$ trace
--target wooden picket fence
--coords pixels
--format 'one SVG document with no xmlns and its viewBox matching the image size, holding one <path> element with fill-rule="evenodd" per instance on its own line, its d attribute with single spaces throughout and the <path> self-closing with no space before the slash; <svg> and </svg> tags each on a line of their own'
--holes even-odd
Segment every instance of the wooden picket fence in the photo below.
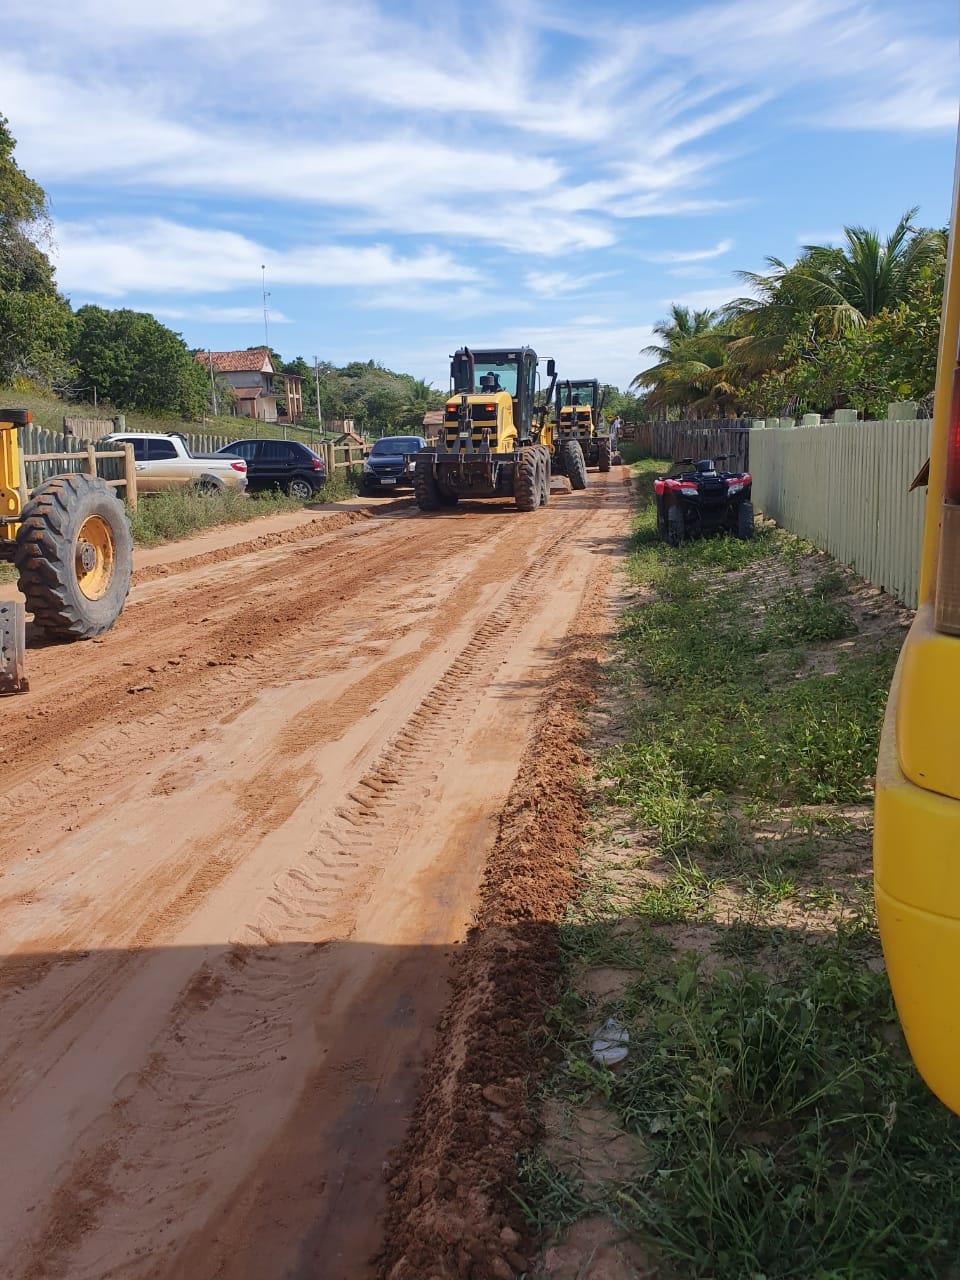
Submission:
<svg viewBox="0 0 960 1280">
<path fill-rule="evenodd" d="M 750 424 L 746 419 L 723 419 L 684 420 L 642 423 L 623 433 L 622 439 L 635 441 L 643 451 L 652 457 L 674 460 L 685 458 L 702 459 L 727 455 L 726 468 L 733 470 L 750 470 Z"/>
<path fill-rule="evenodd" d="M 817 426 L 754 428 L 750 436 L 754 507 L 786 529 L 810 541 L 910 607 L 917 606 L 926 489 L 908 492 L 909 485 L 929 455 L 930 420 L 830 423 Z"/>
<path fill-rule="evenodd" d="M 122 491 L 129 506 L 135 510 L 137 503 L 137 490 L 132 448 L 128 446 L 120 446 L 110 449 L 98 449 L 93 441 L 82 439 L 72 434 L 53 432 L 31 423 L 19 427 L 19 440 L 23 464 L 25 491 L 30 493 L 55 476 L 77 471 L 100 476 L 109 485 Z"/>
</svg>

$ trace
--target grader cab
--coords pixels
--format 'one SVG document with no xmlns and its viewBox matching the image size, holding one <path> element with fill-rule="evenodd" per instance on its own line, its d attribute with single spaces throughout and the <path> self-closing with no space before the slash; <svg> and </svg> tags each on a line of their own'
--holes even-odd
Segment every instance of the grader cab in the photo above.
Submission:
<svg viewBox="0 0 960 1280">
<path fill-rule="evenodd" d="M 19 588 L 27 602 L 0 600 L 0 694 L 22 692 L 28 687 L 25 669 L 25 611 L 31 612 L 36 623 L 50 639 L 68 641 L 90 638 L 110 629 L 120 614 L 128 593 L 132 568 L 132 538 L 123 505 L 103 479 L 85 474 L 63 474 L 47 480 L 29 496 L 18 431 L 32 420 L 29 411 L 0 409 L 0 562 L 11 562 L 17 567 Z"/>
<path fill-rule="evenodd" d="M 591 380 L 566 380 L 557 386 L 556 431 L 558 447 L 562 449 L 571 441 L 576 442 L 582 451 L 586 466 L 596 466 L 602 472 L 609 472 L 615 452 L 615 444 L 602 417 L 603 392 L 597 379 Z M 575 483 L 573 487 L 584 487 Z"/>
<path fill-rule="evenodd" d="M 454 506 L 462 498 L 513 498 L 519 511 L 534 511 L 549 500 L 553 425 L 546 419 L 556 380 L 554 360 L 546 362 L 546 372 L 551 381 L 545 397 L 538 396 L 538 356 L 528 347 L 480 350 L 463 347 L 451 357 L 451 388 L 435 446 L 421 451 L 416 458 L 414 480 L 416 501 L 423 512 Z"/>
</svg>

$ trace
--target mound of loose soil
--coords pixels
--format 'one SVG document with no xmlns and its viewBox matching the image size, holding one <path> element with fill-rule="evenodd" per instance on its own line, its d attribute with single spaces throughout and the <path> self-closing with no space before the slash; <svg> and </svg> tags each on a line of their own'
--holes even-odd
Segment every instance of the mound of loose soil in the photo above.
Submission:
<svg viewBox="0 0 960 1280">
<path fill-rule="evenodd" d="M 442 1022 L 407 1141 L 395 1157 L 381 1274 L 389 1280 L 505 1280 L 527 1269 L 531 1245 L 511 1189 L 516 1184 L 516 1153 L 533 1143 L 539 1127 L 532 1086 L 549 1061 L 545 1036 L 536 1034 L 556 993 L 560 970 L 556 925 L 576 890 L 575 869 L 585 815 L 581 776 L 584 765 L 582 710 L 594 700 L 599 660 L 611 628 L 607 599 L 609 566 L 596 570 L 560 659 L 561 675 L 543 702 L 543 717 L 502 814 L 497 842 L 487 865 L 476 922 L 458 958 L 451 999 Z"/>
<path fill-rule="evenodd" d="M 132 584 L 136 585 L 152 579 L 225 562 L 242 556 L 334 532 L 348 525 L 372 518 L 368 510 L 362 509 L 319 516 L 291 529 L 264 534 L 214 550 L 173 562 L 148 566 L 137 570 L 132 576 Z M 202 532 L 208 533 L 213 531 L 208 529 Z"/>
</svg>

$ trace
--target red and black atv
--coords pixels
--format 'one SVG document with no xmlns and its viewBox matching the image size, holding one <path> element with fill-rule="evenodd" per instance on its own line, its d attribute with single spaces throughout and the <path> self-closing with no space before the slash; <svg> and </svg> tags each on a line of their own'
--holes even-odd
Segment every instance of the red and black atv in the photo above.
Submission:
<svg viewBox="0 0 960 1280">
<path fill-rule="evenodd" d="M 655 479 L 658 535 L 673 546 L 679 546 L 687 537 L 702 533 L 725 531 L 745 539 L 752 537 L 754 530 L 754 514 L 751 499 L 752 478 L 749 472 L 716 471 L 716 463 L 726 461 L 726 455 L 718 455 L 717 459 L 684 459 L 675 463 L 669 475 Z"/>
</svg>

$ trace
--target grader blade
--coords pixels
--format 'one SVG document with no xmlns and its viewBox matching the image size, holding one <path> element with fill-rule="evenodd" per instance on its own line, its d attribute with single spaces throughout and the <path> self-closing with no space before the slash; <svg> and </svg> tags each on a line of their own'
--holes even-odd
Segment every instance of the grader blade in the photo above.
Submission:
<svg viewBox="0 0 960 1280">
<path fill-rule="evenodd" d="M 26 675 L 25 652 L 25 609 L 21 603 L 0 602 L 0 695 L 13 694 L 28 691 L 29 685 Z"/>
</svg>

